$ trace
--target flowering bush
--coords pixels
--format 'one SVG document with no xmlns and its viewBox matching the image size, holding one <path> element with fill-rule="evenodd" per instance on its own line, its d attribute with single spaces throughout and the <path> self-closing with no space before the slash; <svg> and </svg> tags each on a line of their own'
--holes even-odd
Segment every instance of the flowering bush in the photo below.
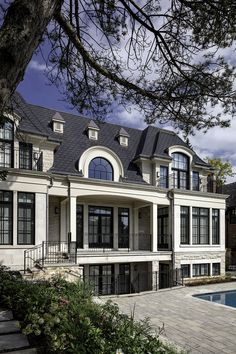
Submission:
<svg viewBox="0 0 236 354">
<path fill-rule="evenodd" d="M 1 304 L 13 310 L 15 315 L 21 322 L 21 326 L 24 333 L 39 338 L 39 343 L 44 346 L 44 350 L 48 353 L 99 354 L 115 354 L 119 348 L 125 354 L 139 354 L 176 353 L 176 351 L 170 348 L 165 346 L 159 341 L 158 337 L 151 334 L 151 329 L 148 321 L 139 322 L 135 322 L 133 318 L 119 313 L 119 308 L 108 301 L 105 305 L 95 304 L 92 300 L 92 295 L 90 290 L 82 282 L 74 283 L 69 283 L 60 278 L 53 279 L 50 283 L 48 282 L 38 284 L 25 281 L 6 270 L 4 267 L 0 267 L 0 300 Z"/>
</svg>

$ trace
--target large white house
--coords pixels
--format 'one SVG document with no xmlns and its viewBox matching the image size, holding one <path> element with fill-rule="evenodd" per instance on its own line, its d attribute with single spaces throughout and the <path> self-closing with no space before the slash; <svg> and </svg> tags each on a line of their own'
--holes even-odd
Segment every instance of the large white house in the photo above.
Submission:
<svg viewBox="0 0 236 354">
<path fill-rule="evenodd" d="M 202 160 L 173 132 L 150 126 L 143 130 L 135 129 L 102 122 L 29 104 L 24 101 L 19 95 L 15 95 L 14 113 L 8 113 L 6 122 L 0 128 L 0 162 L 1 170 L 7 170 L 6 180 L 0 181 L 0 261 L 13 269 L 32 270 L 37 262 L 44 267 L 51 265 L 83 266 L 84 279 L 92 279 L 97 292 L 107 294 L 116 292 L 123 293 L 148 290 L 171 285 L 177 273 L 174 269 L 180 269 L 184 278 L 221 275 L 225 274 L 225 196 L 214 193 L 210 167 Z"/>
</svg>

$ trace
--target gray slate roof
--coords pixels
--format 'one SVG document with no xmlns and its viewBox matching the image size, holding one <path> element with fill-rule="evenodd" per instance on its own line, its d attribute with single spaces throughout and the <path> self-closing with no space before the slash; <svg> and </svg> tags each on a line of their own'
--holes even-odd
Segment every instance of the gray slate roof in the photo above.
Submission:
<svg viewBox="0 0 236 354">
<path fill-rule="evenodd" d="M 16 112 L 23 118 L 20 123 L 19 130 L 23 132 L 45 136 L 52 141 L 60 142 L 60 145 L 55 155 L 54 165 L 50 172 L 62 174 L 81 175 L 77 168 L 79 159 L 83 152 L 90 147 L 95 146 L 102 146 L 107 147 L 114 151 L 120 158 L 124 168 L 126 180 L 138 183 L 144 183 L 138 167 L 134 162 L 138 157 L 147 157 L 145 158 L 160 157 L 170 159 L 168 152 L 169 147 L 175 145 L 179 145 L 187 147 L 186 143 L 182 140 L 173 132 L 150 126 L 143 130 L 125 127 L 125 131 L 129 136 L 129 144 L 127 148 L 120 145 L 116 134 L 124 128 L 119 125 L 95 121 L 99 129 L 97 141 L 89 140 L 87 134 L 87 129 L 90 119 L 80 116 L 63 112 L 58 112 L 65 122 L 63 134 L 53 132 L 51 122 L 53 117 L 57 111 L 50 109 L 26 103 L 19 94 L 15 94 L 14 99 L 14 104 Z M 195 154 L 194 159 L 195 164 L 207 167 L 209 166 Z"/>
<path fill-rule="evenodd" d="M 222 189 L 223 194 L 228 194 L 229 196 L 226 201 L 227 208 L 228 207 L 236 207 L 236 182 L 234 182 L 223 186 Z"/>
</svg>

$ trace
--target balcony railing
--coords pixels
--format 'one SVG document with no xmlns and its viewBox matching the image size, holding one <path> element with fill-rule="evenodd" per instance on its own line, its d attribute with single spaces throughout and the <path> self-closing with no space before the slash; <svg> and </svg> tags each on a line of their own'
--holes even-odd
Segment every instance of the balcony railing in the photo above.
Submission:
<svg viewBox="0 0 236 354">
<path fill-rule="evenodd" d="M 86 250 L 93 251 L 99 251 L 106 252 L 118 250 L 123 251 L 135 251 L 133 250 L 140 251 L 151 251 L 151 240 L 152 238 L 150 234 L 145 234 L 141 233 L 137 234 L 122 235 L 110 233 L 96 234 L 87 234 L 85 233 L 83 237 L 88 240 L 86 243 L 88 242 L 88 249 Z"/>
<path fill-rule="evenodd" d="M 159 177 L 156 181 L 156 186 L 160 188 L 175 189 L 173 188 L 180 189 L 197 191 L 204 192 L 216 193 L 220 192 L 216 190 L 216 186 L 215 181 L 212 177 L 208 177 L 206 176 L 199 178 L 187 176 L 181 177 L 175 175 L 177 174 L 171 174 L 167 176 Z"/>
</svg>

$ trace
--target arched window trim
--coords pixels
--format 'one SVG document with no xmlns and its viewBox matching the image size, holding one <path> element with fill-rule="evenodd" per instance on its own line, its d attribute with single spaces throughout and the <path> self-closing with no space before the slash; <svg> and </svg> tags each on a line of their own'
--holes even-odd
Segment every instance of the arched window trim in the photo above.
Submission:
<svg viewBox="0 0 236 354">
<path fill-rule="evenodd" d="M 114 182 L 119 182 L 120 178 L 120 176 L 124 177 L 124 171 L 122 163 L 120 159 L 116 153 L 112 150 L 106 147 L 102 146 L 93 146 L 84 151 L 80 158 L 78 162 L 78 170 L 82 172 L 85 178 L 88 178 L 89 166 L 90 161 L 94 158 L 99 156 L 100 157 L 107 159 L 111 164 L 113 168 L 114 176 Z"/>
<path fill-rule="evenodd" d="M 171 154 L 173 160 L 172 161 L 173 184 L 173 187 L 179 189 L 189 189 L 190 187 L 190 158 L 188 155 L 181 151 L 173 151 Z M 186 167 L 180 167 L 175 166 L 175 156 L 178 155 L 183 157 L 187 160 L 185 161 Z M 180 163 L 178 164 L 181 165 L 181 160 L 179 158 Z"/>
<path fill-rule="evenodd" d="M 109 160 L 101 156 L 97 156 L 90 161 L 88 169 L 89 169 L 88 174 L 89 178 L 100 179 L 104 180 L 108 180 L 113 181 L 114 179 L 114 170 L 112 165 Z M 95 166 L 91 167 L 92 163 Z M 95 164 L 95 160 L 96 162 L 98 164 Z"/>
</svg>

